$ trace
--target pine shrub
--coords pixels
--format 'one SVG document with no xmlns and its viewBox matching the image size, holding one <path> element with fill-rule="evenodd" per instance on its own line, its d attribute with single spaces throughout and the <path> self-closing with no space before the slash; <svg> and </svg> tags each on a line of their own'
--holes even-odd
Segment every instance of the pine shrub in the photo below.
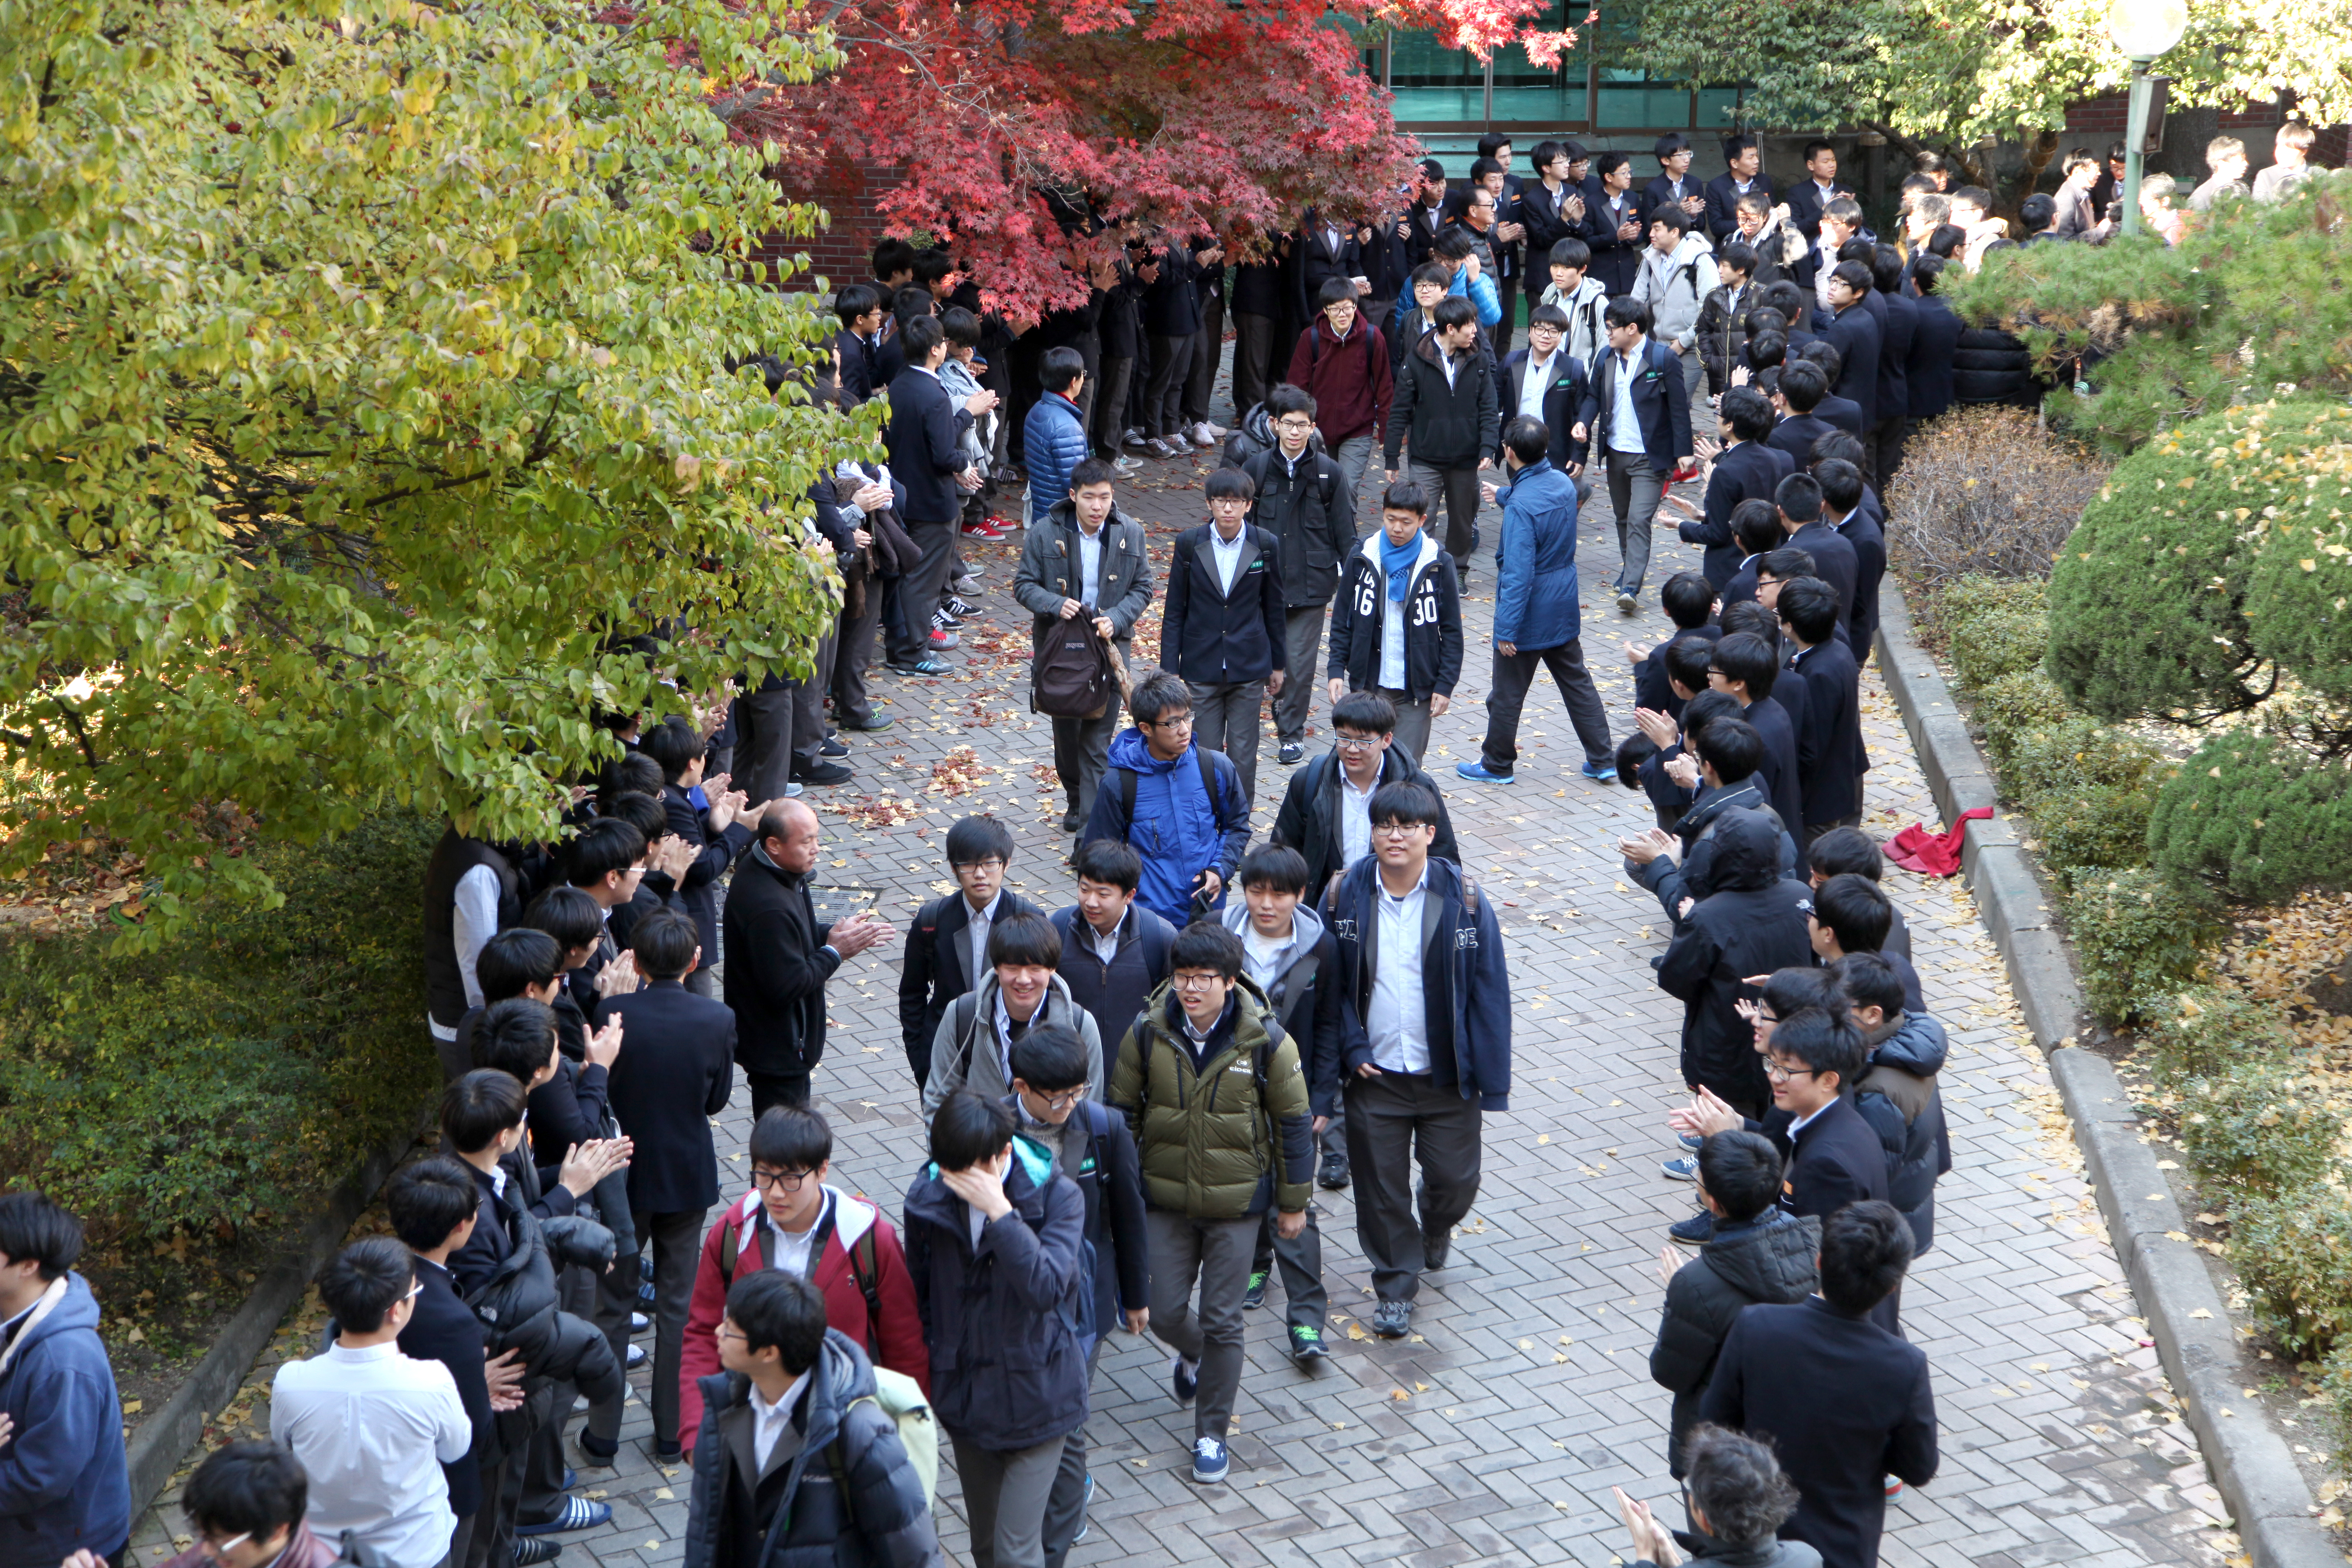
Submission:
<svg viewBox="0 0 2352 1568">
<path fill-rule="evenodd" d="M 2352 887 L 2352 763 L 2343 757 L 2318 758 L 2268 735 L 2241 731 L 2210 737 L 2158 793 L 2147 828 L 2151 863 L 2175 881 L 2206 886 L 2237 899 L 2261 903 L 2279 901 L 2305 888 L 2337 890 Z"/>
</svg>

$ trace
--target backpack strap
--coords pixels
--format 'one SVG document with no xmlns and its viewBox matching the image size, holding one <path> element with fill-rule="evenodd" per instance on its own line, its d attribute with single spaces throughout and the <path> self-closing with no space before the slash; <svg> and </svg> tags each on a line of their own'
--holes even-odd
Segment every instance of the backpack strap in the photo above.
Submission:
<svg viewBox="0 0 2352 1568">
<path fill-rule="evenodd" d="M 722 1222 L 722 1237 L 719 1261 L 722 1289 L 731 1284 L 737 1264 L 743 1226 L 736 1221 L 731 1212 L 727 1221 Z"/>
<path fill-rule="evenodd" d="M 961 1055 L 958 1059 L 961 1070 L 968 1079 L 972 1049 L 971 1032 L 977 1016 L 978 1005 L 978 993 L 976 989 L 960 995 L 951 1005 L 952 1035 Z"/>
<path fill-rule="evenodd" d="M 1166 921 L 1155 920 L 1151 924 L 1138 921 L 1142 930 L 1141 940 L 1148 971 L 1156 974 L 1167 965 L 1172 944 L 1172 934 Z"/>
<path fill-rule="evenodd" d="M 878 1280 L 878 1263 L 876 1237 L 880 1219 L 878 1209 L 876 1219 L 856 1240 L 849 1251 L 851 1273 L 864 1299 L 868 1313 L 867 1352 L 879 1363 L 879 1332 L 882 1311 Z"/>
<path fill-rule="evenodd" d="M 1138 775 L 1135 770 L 1115 766 L 1110 771 L 1119 775 L 1122 807 L 1129 829 L 1132 831 L 1138 788 Z"/>
</svg>

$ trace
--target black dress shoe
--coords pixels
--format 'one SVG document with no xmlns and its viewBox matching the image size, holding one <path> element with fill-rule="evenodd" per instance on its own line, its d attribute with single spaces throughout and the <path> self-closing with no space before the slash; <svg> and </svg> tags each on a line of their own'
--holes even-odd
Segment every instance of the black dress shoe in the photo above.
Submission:
<svg viewBox="0 0 2352 1568">
<path fill-rule="evenodd" d="M 841 758 L 850 754 L 849 748 L 838 740 L 829 738 L 821 743 L 820 755 L 828 758 Z"/>
<path fill-rule="evenodd" d="M 1327 1152 L 1322 1159 L 1318 1177 L 1319 1184 L 1327 1190 L 1339 1191 L 1345 1190 L 1350 1185 L 1351 1176 L 1349 1160 L 1344 1153 Z"/>
</svg>

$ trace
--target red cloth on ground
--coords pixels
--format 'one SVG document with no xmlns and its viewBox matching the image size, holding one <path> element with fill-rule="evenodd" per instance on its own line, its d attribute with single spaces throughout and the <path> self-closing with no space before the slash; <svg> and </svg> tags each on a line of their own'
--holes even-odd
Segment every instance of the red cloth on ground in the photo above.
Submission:
<svg viewBox="0 0 2352 1568">
<path fill-rule="evenodd" d="M 1967 822 L 1972 819 L 1990 819 L 1995 815 L 1991 807 L 1978 807 L 1964 812 L 1947 833 L 1932 834 L 1922 823 L 1902 829 L 1887 846 L 1887 857 L 1896 864 L 1927 875 L 1948 878 L 1960 868 Z"/>
</svg>

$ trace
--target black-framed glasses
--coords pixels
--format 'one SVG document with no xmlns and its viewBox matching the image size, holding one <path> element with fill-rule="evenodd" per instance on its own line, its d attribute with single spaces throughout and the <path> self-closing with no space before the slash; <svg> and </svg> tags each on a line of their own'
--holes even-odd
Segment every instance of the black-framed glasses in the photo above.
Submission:
<svg viewBox="0 0 2352 1568">
<path fill-rule="evenodd" d="M 1779 1082 L 1783 1082 L 1799 1076 L 1813 1076 L 1822 1069 L 1786 1067 L 1768 1059 L 1764 1068 L 1769 1080 Z"/>
<path fill-rule="evenodd" d="M 762 1192 L 776 1189 L 790 1193 L 799 1191 L 814 1172 L 810 1171 L 786 1172 L 765 1170 L 755 1167 L 751 1173 L 751 1182 L 756 1189 Z"/>
<path fill-rule="evenodd" d="M 1088 1086 L 1082 1084 L 1073 1089 L 1051 1096 L 1034 1089 L 1028 1091 L 1050 1111 L 1059 1111 L 1072 1108 L 1087 1098 L 1089 1091 Z"/>
<path fill-rule="evenodd" d="M 1344 733 L 1336 733 L 1335 744 L 1338 749 L 1345 752 L 1359 752 L 1379 749 L 1386 738 L 1381 736 L 1353 736 Z"/>
<path fill-rule="evenodd" d="M 1171 986 L 1178 991 L 1205 991 L 1213 985 L 1227 984 L 1224 976 L 1216 973 L 1179 973 L 1172 976 L 1171 982 Z"/>
</svg>

